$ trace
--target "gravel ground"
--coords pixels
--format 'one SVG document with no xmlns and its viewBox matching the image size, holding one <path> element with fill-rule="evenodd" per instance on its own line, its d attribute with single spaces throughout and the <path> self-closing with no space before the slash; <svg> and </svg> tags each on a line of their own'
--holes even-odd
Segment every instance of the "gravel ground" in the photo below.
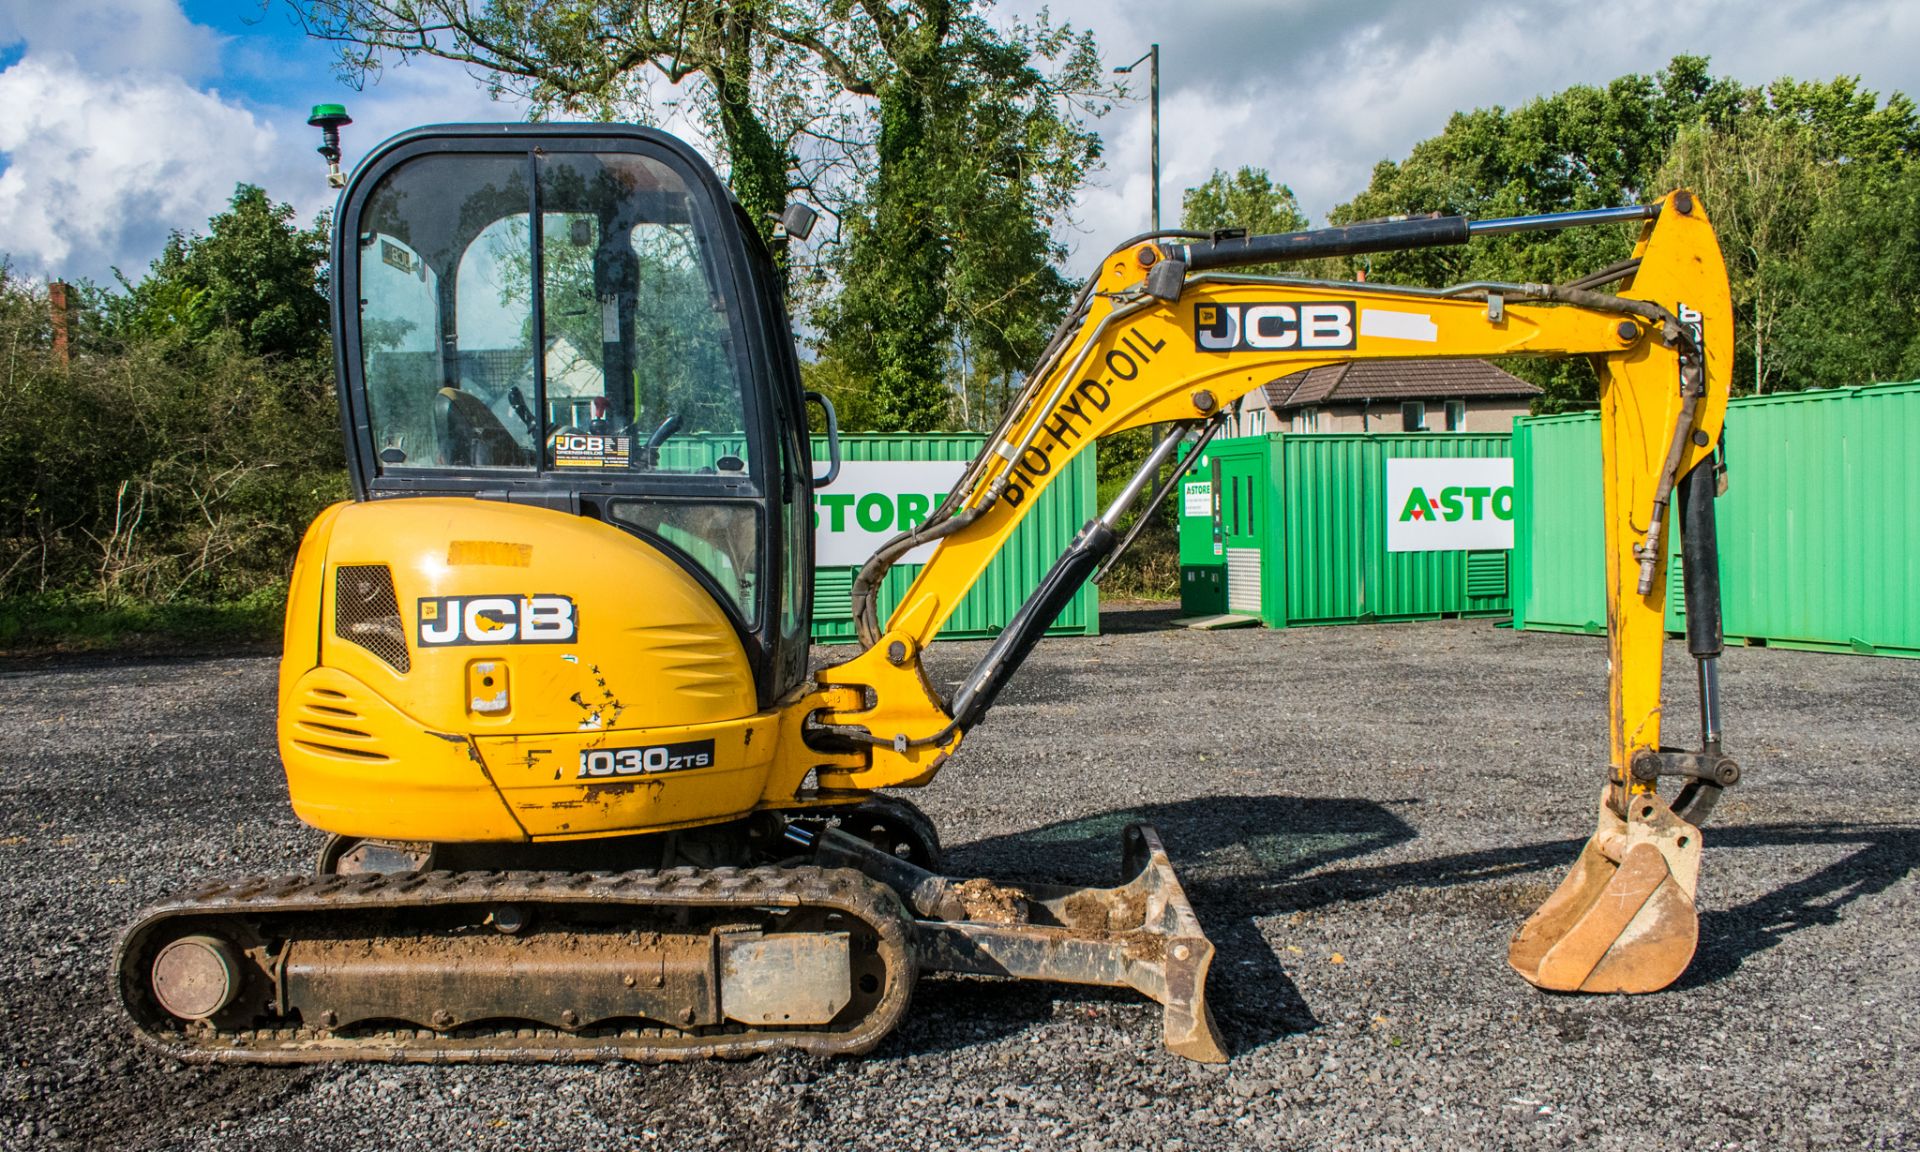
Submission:
<svg viewBox="0 0 1920 1152">
<path fill-rule="evenodd" d="M 1920 663 L 1768 650 L 1735 650 L 1724 663 L 1730 746 L 1748 773 L 1708 827 L 1700 955 L 1675 989 L 1637 999 L 1551 996 L 1529 988 L 1504 966 L 1506 937 L 1557 880 L 1587 832 L 1603 737 L 1604 645 L 1593 639 L 1502 631 L 1482 622 L 1198 634 L 1165 630 L 1169 612 L 1109 612 L 1108 636 L 1044 643 L 954 764 L 916 798 L 940 824 L 955 873 L 1110 883 L 1123 822 L 1144 817 L 1159 825 L 1218 951 L 1212 1002 L 1234 1055 L 1225 1067 L 1192 1065 L 1160 1049 L 1157 1009 L 1133 994 L 953 978 L 923 980 L 905 1026 L 870 1057 L 832 1062 L 786 1057 L 684 1067 L 200 1069 L 172 1065 L 135 1045 L 108 998 L 107 958 L 136 908 L 209 876 L 306 869 L 319 836 L 291 818 L 272 748 L 273 660 L 257 658 L 13 664 L 0 674 L 0 1146 L 248 1149 L 505 1148 L 1393 1148 L 1900 1147 L 1920 1144 L 1920 964 L 1913 943 L 1920 916 Z M 1690 668 L 1671 677 L 1677 726 L 1691 730 Z M 957 676 L 978 646 L 936 648 L 936 670 Z"/>
</svg>

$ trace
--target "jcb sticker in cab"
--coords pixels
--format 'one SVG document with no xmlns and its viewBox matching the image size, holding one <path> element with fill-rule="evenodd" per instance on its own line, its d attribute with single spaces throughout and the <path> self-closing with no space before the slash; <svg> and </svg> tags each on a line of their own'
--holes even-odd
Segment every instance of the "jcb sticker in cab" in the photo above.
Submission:
<svg viewBox="0 0 1920 1152">
<path fill-rule="evenodd" d="M 569 596 L 545 595 L 493 595 L 421 598 L 418 602 L 418 643 L 421 647 L 550 643 L 573 642 L 578 634 L 576 607 Z"/>
<path fill-rule="evenodd" d="M 1349 350 L 1355 348 L 1355 303 L 1351 300 L 1240 304 L 1196 304 L 1195 331 L 1196 350 L 1207 352 L 1267 351 L 1293 349 Z"/>
</svg>

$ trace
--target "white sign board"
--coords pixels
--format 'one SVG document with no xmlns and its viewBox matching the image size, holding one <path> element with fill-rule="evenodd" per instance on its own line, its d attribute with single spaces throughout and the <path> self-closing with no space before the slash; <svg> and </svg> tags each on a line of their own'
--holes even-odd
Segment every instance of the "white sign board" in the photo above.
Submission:
<svg viewBox="0 0 1920 1152">
<path fill-rule="evenodd" d="M 1208 480 L 1183 482 L 1183 514 L 1192 517 L 1210 517 L 1212 512 L 1211 497 L 1211 482 Z"/>
<path fill-rule="evenodd" d="M 1513 464 L 1511 458 L 1389 458 L 1386 462 L 1386 536 L 1388 552 L 1512 549 L 1514 543 Z"/>
<path fill-rule="evenodd" d="M 824 566 L 863 565 L 888 539 L 923 522 L 964 474 L 967 464 L 963 461 L 845 461 L 832 485 L 815 490 L 814 501 L 816 564 Z M 936 546 L 930 543 L 907 552 L 900 563 L 925 563 Z"/>
</svg>

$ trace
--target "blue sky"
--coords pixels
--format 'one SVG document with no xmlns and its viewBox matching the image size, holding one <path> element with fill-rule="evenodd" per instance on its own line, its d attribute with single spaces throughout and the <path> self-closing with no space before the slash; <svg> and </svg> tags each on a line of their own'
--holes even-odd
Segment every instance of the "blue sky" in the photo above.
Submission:
<svg viewBox="0 0 1920 1152">
<path fill-rule="evenodd" d="M 1220 167 L 1261 166 L 1292 187 L 1315 218 L 1364 187 L 1375 163 L 1442 129 L 1451 111 L 1495 104 L 1510 106 L 1575 83 L 1601 83 L 1626 72 L 1653 72 L 1680 52 L 1710 55 L 1715 72 L 1755 84 L 1785 74 L 1807 79 L 1856 74 L 1875 90 L 1920 93 L 1920 7 L 1909 0 L 1697 0 L 1689 5 L 1478 2 L 1428 0 L 1210 0 L 1171 11 L 1161 0 L 1048 0 L 1054 19 L 1093 29 L 1110 63 L 1130 61 L 1156 40 L 1163 46 L 1163 215 L 1177 220 L 1180 193 Z M 348 162 L 387 135 L 424 122 L 517 119 L 519 107 L 491 102 L 479 81 L 460 66 L 428 60 L 390 69 L 364 93 L 334 76 L 332 47 L 306 38 L 278 0 L 0 0 L 0 247 L 17 275 L 107 278 L 115 265 L 135 275 L 158 253 L 170 230 L 201 228 L 241 181 L 255 182 L 308 217 L 331 203 L 306 110 L 317 101 L 345 102 L 356 120 L 347 135 Z M 1065 234 L 1076 268 L 1147 222 L 1148 120 L 1143 101 L 1123 104 L 1097 123 L 1107 154 Z M 991 13 L 1030 19 L 1040 0 L 1004 0 Z"/>
<path fill-rule="evenodd" d="M 332 73 L 326 45 L 311 40 L 303 33 L 287 7 L 276 4 L 266 8 L 249 0 L 188 0 L 181 6 L 187 18 L 224 39 L 219 79 L 241 97 L 264 106 L 293 107 L 314 101 L 316 93 L 328 96 L 353 95 Z"/>
<path fill-rule="evenodd" d="M 377 83 L 369 92 L 357 90 L 341 79 L 335 67 L 336 53 L 334 46 L 307 36 L 284 0 L 262 5 L 259 0 L 185 0 L 179 6 L 188 20 L 205 29 L 219 42 L 218 58 L 211 63 L 211 80 L 233 99 L 274 116 L 297 114 L 296 123 L 304 122 L 304 112 L 317 102 L 339 102 L 354 106 L 370 99 L 378 104 L 384 94 Z M 465 71 L 451 64 L 426 59 L 407 65 L 405 69 L 447 78 L 466 78 Z M 518 110 L 508 105 L 488 106 L 482 97 L 465 106 L 485 110 L 487 119 L 516 119 Z M 468 81 L 479 98 L 478 84 Z"/>
</svg>

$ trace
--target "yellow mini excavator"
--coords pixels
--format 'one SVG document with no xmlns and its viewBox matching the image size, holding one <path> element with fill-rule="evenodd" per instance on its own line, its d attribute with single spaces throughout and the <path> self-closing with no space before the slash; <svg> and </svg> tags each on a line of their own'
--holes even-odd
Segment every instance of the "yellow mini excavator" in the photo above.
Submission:
<svg viewBox="0 0 1920 1152">
<path fill-rule="evenodd" d="M 329 837 L 316 875 L 221 882 L 143 912 L 118 946 L 117 991 L 142 1038 L 181 1059 L 216 1062 L 670 1060 L 791 1048 L 827 1054 L 868 1051 L 899 1021 L 919 973 L 941 971 L 1133 988 L 1163 1005 L 1166 1045 L 1195 1060 L 1225 1059 L 1204 994 L 1212 950 L 1152 828 L 1126 829 L 1122 881 L 1113 888 L 1013 887 L 943 875 L 936 830 L 892 790 L 927 784 L 956 751 L 1077 587 L 1124 549 L 1122 513 L 1174 486 L 1179 448 L 1205 445 L 1237 398 L 1283 373 L 1359 359 L 1589 355 L 1601 376 L 1611 744 L 1594 835 L 1558 891 L 1515 935 L 1508 961 L 1527 981 L 1556 990 L 1644 992 L 1668 985 L 1692 959 L 1701 816 L 1739 771 L 1719 746 L 1713 456 L 1727 400 L 1731 313 L 1725 270 L 1702 205 L 1685 190 L 1641 206 L 1512 219 L 1406 218 L 1276 236 L 1160 232 L 1127 242 L 1101 261 L 978 458 L 926 521 L 882 547 L 854 581 L 859 653 L 809 675 L 813 490 L 839 468 L 831 406 L 803 389 L 776 270 L 754 226 L 694 151 L 658 131 L 608 124 L 441 126 L 400 134 L 341 176 L 337 134 L 344 112 L 317 109 L 336 186 L 332 286 L 340 407 L 353 496 L 313 522 L 292 573 L 279 684 L 279 746 L 294 811 Z M 1129 485 L 1078 536 L 950 696 L 928 682 L 921 657 L 975 581 L 1072 456 L 1108 433 L 1169 425 Z M 1641 228 L 1631 259 L 1569 284 L 1469 283 L 1439 290 L 1226 273 L 1235 266 L 1466 243 L 1477 236 L 1625 222 Z M 1703 731 L 1698 749 L 1662 744 L 1660 691 L 1669 502 L 1677 500 Z M 924 544 L 933 554 L 884 623 L 874 597 L 888 567 Z M 808 404 L 826 409 L 826 462 L 809 449 Z M 803 235 L 811 213 L 795 206 L 780 227 Z"/>
</svg>

